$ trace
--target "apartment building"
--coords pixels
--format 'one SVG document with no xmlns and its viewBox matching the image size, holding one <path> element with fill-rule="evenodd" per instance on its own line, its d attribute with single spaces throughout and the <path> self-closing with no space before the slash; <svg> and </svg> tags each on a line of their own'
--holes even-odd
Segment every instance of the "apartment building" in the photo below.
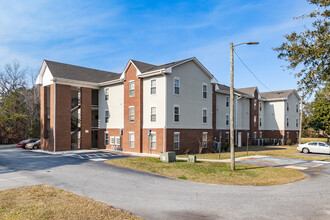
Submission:
<svg viewBox="0 0 330 220">
<path fill-rule="evenodd" d="M 194 57 L 161 65 L 155 65 L 133 60 L 128 62 L 122 73 L 115 73 L 44 60 L 37 80 L 41 90 L 41 149 L 51 151 L 62 151 L 76 149 L 107 148 L 133 152 L 139 152 L 157 154 L 168 151 L 174 151 L 178 153 L 197 152 L 201 150 L 208 151 L 213 148 L 213 142 L 219 141 L 224 143 L 229 141 L 229 87 L 218 83 L 212 74 Z M 243 146 L 248 142 L 252 144 L 261 144 L 260 139 L 264 142 L 266 138 L 284 142 L 288 139 L 294 142 L 299 128 L 294 126 L 299 114 L 299 107 L 296 113 L 295 105 L 299 103 L 299 95 L 293 90 L 265 93 L 259 93 L 258 87 L 235 89 L 235 142 L 237 146 Z"/>
</svg>

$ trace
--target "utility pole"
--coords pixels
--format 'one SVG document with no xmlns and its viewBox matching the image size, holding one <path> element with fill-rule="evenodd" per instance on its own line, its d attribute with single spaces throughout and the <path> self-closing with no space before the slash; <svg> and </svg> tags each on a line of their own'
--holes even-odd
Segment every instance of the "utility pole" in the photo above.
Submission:
<svg viewBox="0 0 330 220">
<path fill-rule="evenodd" d="M 303 107 L 304 93 L 301 98 L 301 102 L 300 113 L 299 130 L 299 144 L 301 144 L 302 131 L 302 127 L 303 113 Z"/>
<path fill-rule="evenodd" d="M 260 43 L 258 42 L 245 42 L 247 43 L 242 43 L 234 45 L 232 44 L 234 43 L 230 43 L 230 141 L 231 161 L 231 170 L 234 171 L 235 171 L 235 158 L 234 139 L 234 56 L 233 58 L 234 51 L 234 47 L 245 44 L 250 45 L 256 45 Z"/>
<path fill-rule="evenodd" d="M 233 43 L 230 43 L 230 142 L 231 160 L 231 170 L 234 171 L 235 169 L 235 160 L 234 141 L 234 57 L 233 59 L 234 48 Z"/>
</svg>

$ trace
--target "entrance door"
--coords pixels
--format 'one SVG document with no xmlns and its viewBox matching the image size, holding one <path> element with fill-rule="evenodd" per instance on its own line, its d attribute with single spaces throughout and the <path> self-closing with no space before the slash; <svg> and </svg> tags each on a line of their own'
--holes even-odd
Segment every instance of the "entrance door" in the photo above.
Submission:
<svg viewBox="0 0 330 220">
<path fill-rule="evenodd" d="M 238 134 L 238 147 L 241 147 L 242 146 L 241 142 L 242 134 L 240 131 Z"/>
</svg>

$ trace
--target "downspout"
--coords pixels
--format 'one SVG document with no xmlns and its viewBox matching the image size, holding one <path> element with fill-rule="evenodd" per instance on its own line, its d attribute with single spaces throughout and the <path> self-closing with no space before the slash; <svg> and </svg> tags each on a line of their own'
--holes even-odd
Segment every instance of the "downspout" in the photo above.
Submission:
<svg viewBox="0 0 330 220">
<path fill-rule="evenodd" d="M 53 79 L 54 85 L 54 132 L 53 130 L 54 135 L 53 152 L 56 152 L 56 83 L 57 79 L 55 78 Z"/>
<path fill-rule="evenodd" d="M 164 72 L 163 77 L 164 75 L 164 83 L 165 89 L 164 87 L 165 92 L 164 97 L 165 101 L 164 99 L 165 104 L 164 113 L 164 121 L 163 138 L 163 153 L 167 152 L 166 151 L 166 126 L 167 120 L 166 122 L 167 118 L 167 78 Z"/>
</svg>

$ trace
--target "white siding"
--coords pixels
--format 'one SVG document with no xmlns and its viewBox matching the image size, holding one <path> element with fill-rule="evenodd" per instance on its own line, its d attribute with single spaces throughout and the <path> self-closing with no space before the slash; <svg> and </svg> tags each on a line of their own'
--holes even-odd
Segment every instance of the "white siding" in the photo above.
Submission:
<svg viewBox="0 0 330 220">
<path fill-rule="evenodd" d="M 282 130 L 284 129 L 285 117 L 285 111 L 284 113 L 285 107 L 285 101 L 265 101 L 264 103 L 263 101 L 264 119 L 264 123 L 263 130 Z"/>
<path fill-rule="evenodd" d="M 52 82 L 53 76 L 50 71 L 48 67 L 47 68 L 46 66 L 45 71 L 42 78 L 43 79 L 42 86 L 47 86 L 51 84 L 53 84 L 53 80 Z"/>
<path fill-rule="evenodd" d="M 300 105 L 299 104 L 299 101 L 296 96 L 295 94 L 290 94 L 287 101 L 289 104 L 289 110 L 288 112 L 285 107 L 285 116 L 289 118 L 289 127 L 286 126 L 286 122 L 285 125 L 285 130 L 299 130 L 299 110 L 297 114 L 296 109 L 296 104 Z M 296 127 L 296 119 L 298 119 L 298 127 Z"/>
<path fill-rule="evenodd" d="M 246 130 L 249 129 L 249 123 L 250 123 L 249 119 L 250 115 L 250 100 L 245 98 L 241 98 L 239 99 L 238 100 L 236 96 L 234 96 L 234 120 L 238 120 L 234 122 L 234 129 L 242 130 Z M 230 95 L 217 93 L 216 98 L 217 105 L 216 112 L 216 128 L 218 129 L 225 130 L 229 130 L 229 125 L 226 125 L 226 115 L 231 113 L 230 112 L 230 106 L 226 107 L 226 97 Z M 237 109 L 236 106 L 236 102 L 237 104 Z"/>
<path fill-rule="evenodd" d="M 124 110 L 123 106 L 124 98 L 124 85 L 122 84 L 116 84 L 100 88 L 99 91 L 99 112 L 100 128 L 123 128 L 124 126 Z M 105 124 L 105 109 L 109 110 L 109 123 Z M 105 88 L 109 88 L 109 98 L 106 102 L 105 97 L 104 90 Z"/>
<path fill-rule="evenodd" d="M 156 77 L 144 78 L 143 81 L 143 128 L 164 128 L 164 117 L 165 111 L 164 113 L 165 103 L 165 87 L 164 80 L 165 82 L 164 76 L 154 76 Z M 151 122 L 151 107 L 156 107 L 156 122 Z M 152 79 L 156 79 L 156 94 L 151 94 L 151 80 L 154 80 Z"/>
<path fill-rule="evenodd" d="M 167 76 L 167 126 L 169 128 L 180 128 L 203 129 L 212 129 L 212 86 L 210 82 L 210 78 L 192 61 L 173 68 L 172 73 Z M 173 114 L 173 106 L 176 104 L 180 106 L 180 123 L 174 123 Z M 174 77 L 180 77 L 180 95 L 174 95 Z M 207 107 L 207 123 L 203 125 L 202 116 L 202 109 Z M 204 82 L 207 86 L 207 98 L 203 100 L 202 93 L 202 86 Z"/>
</svg>

